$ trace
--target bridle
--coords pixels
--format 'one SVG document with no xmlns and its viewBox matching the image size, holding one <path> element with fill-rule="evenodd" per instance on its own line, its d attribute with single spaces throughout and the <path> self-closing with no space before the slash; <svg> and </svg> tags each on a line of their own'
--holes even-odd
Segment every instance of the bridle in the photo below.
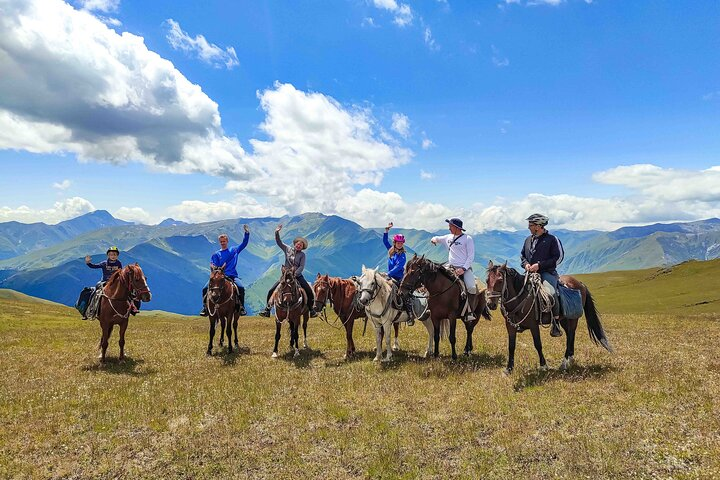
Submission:
<svg viewBox="0 0 720 480">
<path fill-rule="evenodd" d="M 499 299 L 498 303 L 500 307 L 501 312 L 507 323 L 519 330 L 521 324 L 535 311 L 538 297 L 533 291 L 527 292 L 528 298 L 519 302 L 510 312 L 506 309 L 505 305 L 515 301 L 519 299 L 525 291 L 528 283 L 529 273 L 524 274 L 523 286 L 518 291 L 516 295 L 511 298 L 505 298 L 508 294 L 508 273 L 506 269 L 499 267 L 495 269 L 496 273 L 502 280 L 502 288 L 499 293 L 494 289 L 498 276 L 493 284 L 493 290 L 486 289 L 486 297 L 488 300 L 495 299 Z M 530 308 L 528 308 L 528 312 L 517 322 L 510 321 L 510 316 L 514 315 L 523 309 L 526 305 L 528 299 L 531 300 Z"/>
<path fill-rule="evenodd" d="M 288 274 L 284 273 L 279 285 L 278 285 L 280 300 L 279 304 L 276 304 L 275 313 L 276 323 L 282 323 L 285 319 L 289 319 L 289 313 L 297 308 L 302 306 L 304 302 L 303 296 L 300 292 L 300 288 L 299 283 L 292 273 Z M 278 315 L 278 308 L 280 308 L 286 312 L 284 318 L 280 319 Z M 285 292 L 289 286 L 291 288 L 290 292 Z M 293 304 L 293 299 L 297 296 L 297 300 Z M 287 280 L 289 276 L 292 280 Z M 287 301 L 284 299 L 288 297 Z"/>
<path fill-rule="evenodd" d="M 415 262 L 421 265 L 417 269 L 417 279 L 409 286 L 405 281 L 409 273 L 414 273 L 416 270 L 408 271 L 401 282 L 400 288 L 402 291 L 403 284 L 407 285 L 409 292 L 414 292 L 419 285 L 426 285 L 424 278 L 429 273 L 437 274 L 439 268 L 443 267 L 428 260 L 423 262 L 419 261 Z M 452 281 L 449 286 L 443 290 L 433 294 L 423 295 L 419 297 L 430 299 L 442 295 L 447 292 L 458 283 L 459 277 L 455 274 L 451 279 L 448 275 L 448 279 Z"/>
<path fill-rule="evenodd" d="M 125 298 L 115 297 L 111 297 L 107 295 L 106 290 L 110 285 L 109 281 L 102 289 L 102 296 L 107 299 L 114 313 L 113 317 L 119 317 L 123 319 L 128 318 L 131 310 L 130 307 L 131 304 L 137 296 L 141 296 L 146 293 L 149 294 L 150 290 L 145 280 L 140 288 L 135 285 L 135 270 L 133 264 L 127 266 L 122 270 L 126 273 L 121 272 L 119 275 L 119 281 L 121 286 L 125 287 L 127 293 L 126 294 Z M 123 315 L 116 309 L 113 303 L 115 301 L 122 302 L 126 302 L 126 311 Z"/>
<path fill-rule="evenodd" d="M 211 311 L 210 305 L 214 295 L 208 294 L 206 298 L 207 305 L 206 305 L 208 313 L 210 317 L 215 317 L 221 306 L 233 299 L 234 291 L 231 284 L 231 292 L 225 300 L 221 301 L 223 293 L 226 289 L 228 283 L 232 284 L 231 280 L 223 275 L 221 286 L 213 286 L 208 288 L 209 293 L 214 292 L 218 294 L 218 300 L 213 300 L 214 307 Z M 214 280 L 212 277 L 217 271 L 222 272 L 222 270 L 218 269 L 213 271 L 210 281 Z"/>
</svg>

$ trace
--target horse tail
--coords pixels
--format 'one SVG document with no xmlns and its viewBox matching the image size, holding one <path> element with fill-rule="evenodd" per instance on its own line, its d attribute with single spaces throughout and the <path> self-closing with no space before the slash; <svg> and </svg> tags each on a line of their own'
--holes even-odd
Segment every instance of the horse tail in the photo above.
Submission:
<svg viewBox="0 0 720 480">
<path fill-rule="evenodd" d="M 608 352 L 613 353 L 614 351 L 606 335 L 601 322 L 599 313 L 596 308 L 592 297 L 589 290 L 586 288 L 586 297 L 583 309 L 585 314 L 589 335 L 591 339 L 596 345 L 599 344 L 607 350 Z"/>
<path fill-rule="evenodd" d="M 448 339 L 449 335 L 450 324 L 450 320 L 446 318 L 441 320 L 440 325 L 440 335 L 441 339 L 446 340 Z"/>
</svg>

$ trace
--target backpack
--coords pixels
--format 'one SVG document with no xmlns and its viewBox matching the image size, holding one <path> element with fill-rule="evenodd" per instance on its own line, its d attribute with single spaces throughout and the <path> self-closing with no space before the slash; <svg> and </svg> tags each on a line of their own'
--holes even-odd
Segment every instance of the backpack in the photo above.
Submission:
<svg viewBox="0 0 720 480">
<path fill-rule="evenodd" d="M 74 306 L 84 317 L 90 300 L 95 290 L 95 287 L 85 287 L 81 292 Z"/>
</svg>

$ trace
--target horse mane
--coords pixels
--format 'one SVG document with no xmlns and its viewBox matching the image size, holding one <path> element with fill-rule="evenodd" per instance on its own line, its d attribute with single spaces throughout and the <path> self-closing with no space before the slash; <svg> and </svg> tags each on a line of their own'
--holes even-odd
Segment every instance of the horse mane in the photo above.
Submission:
<svg viewBox="0 0 720 480">
<path fill-rule="evenodd" d="M 522 275 L 518 271 L 511 267 L 507 267 L 506 270 L 513 283 L 513 287 L 514 287 L 517 293 L 523 288 L 524 279 Z"/>
</svg>

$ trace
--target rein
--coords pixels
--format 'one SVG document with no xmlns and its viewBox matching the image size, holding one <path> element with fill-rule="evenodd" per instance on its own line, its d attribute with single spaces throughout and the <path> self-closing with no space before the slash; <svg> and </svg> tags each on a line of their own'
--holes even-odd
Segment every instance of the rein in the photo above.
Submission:
<svg viewBox="0 0 720 480">
<path fill-rule="evenodd" d="M 508 280 L 507 271 L 501 274 L 503 281 L 503 286 L 502 290 L 499 294 L 494 292 L 486 295 L 489 298 L 499 298 L 501 312 L 507 323 L 519 330 L 522 323 L 538 308 L 537 281 L 530 280 L 530 289 L 525 294 L 528 298 L 521 301 L 509 312 L 504 305 L 519 300 L 525 291 L 528 284 L 528 280 L 532 275 L 527 271 L 522 286 L 516 295 L 509 299 L 505 298 L 508 291 Z M 513 316 L 525 307 L 528 299 L 531 300 L 530 307 L 527 313 L 517 322 L 510 321 L 510 316 Z"/>
<path fill-rule="evenodd" d="M 127 272 L 124 274 L 119 274 L 119 285 L 125 287 L 127 292 L 125 298 L 111 297 L 106 293 L 106 289 L 111 285 L 109 281 L 101 291 L 101 299 L 106 298 L 114 313 L 113 318 L 118 317 L 122 319 L 128 319 L 131 311 L 131 304 L 137 293 L 138 294 L 149 293 L 149 288 L 145 287 L 138 289 L 134 288 L 131 277 L 133 273 L 130 265 L 126 266 Z M 113 301 L 121 302 L 125 302 L 126 312 L 122 315 L 114 306 Z"/>
<path fill-rule="evenodd" d="M 329 282 L 322 282 L 327 284 L 327 294 L 325 300 L 323 302 L 323 308 L 320 313 L 319 317 L 327 324 L 333 328 L 340 330 L 341 326 L 336 326 L 337 321 L 340 320 L 342 327 L 345 327 L 352 317 L 353 314 L 356 310 L 359 311 L 356 307 L 357 303 L 357 298 L 360 293 L 356 288 L 356 291 L 353 300 L 346 318 L 345 321 L 341 319 L 342 308 L 336 309 L 335 304 Z M 335 311 L 337 315 L 337 319 L 336 321 L 331 324 L 328 319 L 326 308 L 325 308 L 328 303 Z"/>
<path fill-rule="evenodd" d="M 219 303 L 214 302 L 214 308 L 211 313 L 210 305 L 211 299 L 211 295 L 206 295 L 207 310 L 210 317 L 215 317 L 221 306 L 225 304 L 234 298 L 234 289 L 231 284 L 231 292 L 227 299 Z M 212 291 L 217 290 L 222 290 L 224 287 L 211 287 L 208 289 Z M 224 278 L 225 285 L 230 282 L 227 278 Z M 221 297 L 222 299 L 222 291 L 221 293 Z"/>
<path fill-rule="evenodd" d="M 275 319 L 276 323 L 283 323 L 285 319 L 289 321 L 290 313 L 299 307 L 304 306 L 304 298 L 299 288 L 299 282 L 293 277 L 291 296 L 292 299 L 296 294 L 299 298 L 295 303 L 291 303 L 291 300 L 286 302 L 282 301 L 275 304 Z M 280 319 L 278 313 L 279 308 L 285 311 L 284 318 Z M 280 290 L 281 296 L 284 296 L 283 292 L 286 287 L 279 288 Z M 287 286 L 289 282 L 285 281 L 280 283 Z"/>
<path fill-rule="evenodd" d="M 420 284 L 427 286 L 425 282 L 426 281 L 422 281 L 422 277 L 429 273 L 434 273 L 438 273 L 437 268 L 444 268 L 442 266 L 432 263 L 437 269 L 433 271 L 431 268 L 430 272 L 426 269 L 421 267 L 419 275 L 417 280 L 410 286 L 410 290 L 412 291 L 416 290 L 417 286 Z M 411 295 L 417 298 L 425 298 L 430 299 L 442 295 L 447 292 L 459 281 L 459 277 L 455 274 L 452 279 L 446 275 L 447 280 L 451 280 L 451 284 L 445 289 L 440 292 L 423 296 L 412 294 Z"/>
</svg>

